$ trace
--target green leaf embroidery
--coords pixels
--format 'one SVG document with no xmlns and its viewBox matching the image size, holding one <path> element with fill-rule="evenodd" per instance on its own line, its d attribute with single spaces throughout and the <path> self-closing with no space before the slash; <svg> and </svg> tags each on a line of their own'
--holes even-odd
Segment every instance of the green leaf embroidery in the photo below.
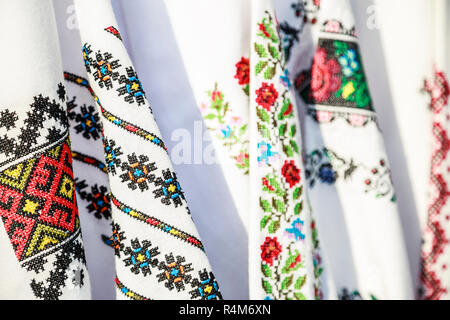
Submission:
<svg viewBox="0 0 450 320">
<path fill-rule="evenodd" d="M 205 114 L 204 119 L 208 120 L 212 120 L 212 119 L 216 118 L 216 115 L 212 113 L 206 115 Z"/>
<path fill-rule="evenodd" d="M 290 128 L 290 136 L 293 137 L 295 136 L 296 132 L 296 125 L 292 125 Z"/>
<path fill-rule="evenodd" d="M 274 66 L 271 66 L 267 68 L 266 69 L 264 73 L 264 78 L 267 80 L 269 80 L 273 78 L 276 72 L 276 70 Z"/>
<path fill-rule="evenodd" d="M 271 294 L 272 292 L 272 287 L 268 281 L 264 280 L 262 280 L 262 285 L 264 290 L 267 294 Z"/>
<path fill-rule="evenodd" d="M 292 285 L 293 279 L 293 275 L 288 276 L 290 277 L 285 277 L 282 282 L 281 285 L 281 289 L 284 290 L 288 288 Z"/>
<path fill-rule="evenodd" d="M 302 194 L 302 191 L 303 187 L 299 187 L 295 189 L 293 195 L 293 200 L 297 200 Z"/>
<path fill-rule="evenodd" d="M 291 146 L 287 145 L 283 145 L 283 152 L 289 157 L 293 157 L 294 154 L 292 149 Z"/>
<path fill-rule="evenodd" d="M 260 204 L 264 211 L 265 212 L 272 212 L 272 207 L 269 202 L 269 201 L 262 199 L 260 199 Z"/>
<path fill-rule="evenodd" d="M 307 298 L 300 292 L 296 292 L 295 291 L 294 296 L 297 300 L 307 300 Z"/>
<path fill-rule="evenodd" d="M 286 124 L 282 124 L 279 128 L 279 136 L 283 137 L 285 135 L 287 128 Z"/>
<path fill-rule="evenodd" d="M 268 50 L 271 55 L 274 59 L 278 59 L 279 55 L 277 48 L 269 44 L 268 45 Z"/>
<path fill-rule="evenodd" d="M 300 152 L 299 151 L 298 145 L 297 144 L 294 140 L 290 140 L 290 144 L 293 149 L 295 152 L 296 153 Z"/>
<path fill-rule="evenodd" d="M 276 233 L 280 226 L 280 222 L 277 220 L 273 221 L 272 221 L 269 226 L 268 231 L 271 234 Z"/>
<path fill-rule="evenodd" d="M 264 276 L 267 277 L 271 278 L 272 276 L 272 271 L 269 266 L 265 265 L 267 264 L 262 263 L 261 266 L 261 270 Z"/>
<path fill-rule="evenodd" d="M 268 62 L 264 60 L 263 60 L 261 61 L 260 61 L 256 64 L 255 69 L 255 74 L 257 75 L 267 66 Z"/>
<path fill-rule="evenodd" d="M 274 198 L 272 204 L 279 213 L 284 213 L 285 209 L 285 205 L 284 202 Z"/>
<path fill-rule="evenodd" d="M 294 284 L 294 289 L 299 290 L 301 289 L 306 282 L 306 276 L 300 276 L 296 281 L 295 286 Z"/>
<path fill-rule="evenodd" d="M 263 45 L 256 43 L 255 42 L 254 46 L 256 53 L 262 58 L 263 58 L 267 57 L 267 53 Z"/>
<path fill-rule="evenodd" d="M 267 124 L 270 120 L 270 116 L 266 110 L 262 108 L 258 108 L 257 111 L 257 115 L 263 122 L 267 122 Z"/>
<path fill-rule="evenodd" d="M 299 215 L 301 212 L 303 208 L 303 202 L 299 202 L 301 203 L 297 203 L 294 208 L 294 211 L 295 215 Z"/>
<path fill-rule="evenodd" d="M 268 222 L 269 222 L 271 218 L 272 217 L 268 215 L 266 216 L 265 216 L 261 219 L 260 224 L 260 229 L 262 230 L 266 227 Z"/>
</svg>

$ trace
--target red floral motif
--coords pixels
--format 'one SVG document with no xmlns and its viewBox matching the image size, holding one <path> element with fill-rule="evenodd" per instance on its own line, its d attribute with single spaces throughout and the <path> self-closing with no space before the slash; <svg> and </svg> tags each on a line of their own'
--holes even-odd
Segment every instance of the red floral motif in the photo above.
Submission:
<svg viewBox="0 0 450 320">
<path fill-rule="evenodd" d="M 213 91 L 211 95 L 211 98 L 213 102 L 215 102 L 217 98 L 219 101 L 222 97 L 221 92 L 219 91 Z"/>
<path fill-rule="evenodd" d="M 290 102 L 287 108 L 283 113 L 283 116 L 287 117 L 288 116 L 291 114 L 292 114 L 293 110 L 292 102 L 291 104 Z"/>
<path fill-rule="evenodd" d="M 270 109 L 278 98 L 278 93 L 275 88 L 273 83 L 272 82 L 269 86 L 266 82 L 263 82 L 261 87 L 257 90 L 256 91 L 256 96 L 257 94 L 256 100 L 257 104 L 261 106 L 265 109 L 270 112 Z"/>
<path fill-rule="evenodd" d="M 239 81 L 239 85 L 245 85 L 249 83 L 250 68 L 249 59 L 242 57 L 240 61 L 235 65 L 236 67 L 236 74 L 234 78 L 238 79 Z"/>
<path fill-rule="evenodd" d="M 260 23 L 259 26 L 259 30 L 263 33 L 265 37 L 270 38 L 270 34 L 266 31 L 266 28 L 264 24 L 262 23 Z"/>
<path fill-rule="evenodd" d="M 448 104 L 448 99 L 450 95 L 450 88 L 445 76 L 445 74 L 441 71 L 435 70 L 435 78 L 432 80 L 425 80 L 425 90 L 429 93 L 431 97 L 431 101 L 430 105 L 432 110 L 439 113 L 442 109 L 444 107 Z"/>
<path fill-rule="evenodd" d="M 264 177 L 263 176 L 262 181 L 263 185 L 269 189 L 270 191 L 274 191 L 275 190 L 273 186 L 270 185 L 268 179 Z"/>
<path fill-rule="evenodd" d="M 266 237 L 264 242 L 261 246 L 261 256 L 262 260 L 271 266 L 273 265 L 273 260 L 278 258 L 279 254 L 281 253 L 282 249 L 281 245 L 277 242 L 277 237 L 272 238 L 268 237 Z"/>
<path fill-rule="evenodd" d="M 296 267 L 301 261 L 301 256 L 302 255 L 298 254 L 294 261 L 295 262 L 293 262 L 289 265 L 289 269 L 292 269 Z"/>
<path fill-rule="evenodd" d="M 286 159 L 281 170 L 281 172 L 283 176 L 289 184 L 290 188 L 291 188 L 295 185 L 300 182 L 300 171 L 296 166 L 293 160 L 288 161 Z"/>
<path fill-rule="evenodd" d="M 339 63 L 334 59 L 327 59 L 327 54 L 325 48 L 319 48 L 316 52 L 314 56 L 311 74 L 311 94 L 315 101 L 320 102 L 325 101 L 329 99 L 330 95 L 338 90 L 341 84 L 341 80 L 338 75 L 341 70 Z"/>
</svg>

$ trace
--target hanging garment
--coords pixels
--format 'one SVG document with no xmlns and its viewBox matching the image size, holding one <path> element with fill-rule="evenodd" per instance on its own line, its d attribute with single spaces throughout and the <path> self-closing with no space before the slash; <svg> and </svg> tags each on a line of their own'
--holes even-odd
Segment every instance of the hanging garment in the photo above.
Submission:
<svg viewBox="0 0 450 320">
<path fill-rule="evenodd" d="M 429 96 L 429 106 L 431 113 L 432 148 L 430 170 L 429 199 L 427 214 L 426 225 L 423 231 L 423 239 L 421 267 L 421 286 L 419 290 L 419 297 L 429 300 L 446 300 L 450 298 L 450 273 L 448 266 L 450 255 L 449 237 L 450 229 L 450 224 L 448 212 L 448 205 L 450 177 L 448 155 L 450 148 L 449 132 L 450 126 L 449 122 L 450 118 L 449 105 L 450 87 L 443 69 L 447 67 L 446 62 L 445 32 L 446 26 L 445 13 L 446 9 L 444 1 L 437 0 L 429 4 L 427 3 L 430 14 L 427 18 L 431 18 L 433 23 L 430 23 L 434 35 L 433 52 L 434 67 L 433 76 L 424 81 L 423 89 Z"/>
<path fill-rule="evenodd" d="M 321 297 L 319 278 L 321 271 L 317 234 L 302 187 L 304 170 L 301 161 L 300 130 L 285 71 L 284 58 L 276 28 L 275 17 L 271 2 L 229 1 L 198 2 L 182 4 L 176 1 L 167 1 L 166 5 L 192 88 L 205 123 L 211 135 L 223 173 L 233 196 L 234 203 L 249 235 L 249 287 L 250 299 L 312 299 Z M 190 19 L 198 12 L 213 12 L 215 9 L 223 13 L 219 16 L 207 15 L 201 23 L 189 24 Z M 260 30 L 261 26 L 268 29 L 265 34 Z M 211 43 L 205 39 L 221 39 Z M 266 68 L 266 72 L 261 72 L 262 63 Z M 210 52 L 206 57 L 198 52 Z"/>
<path fill-rule="evenodd" d="M 78 61 L 71 59 L 65 63 L 63 73 L 53 8 L 50 1 L 36 1 L 31 5 L 21 1 L 2 7 L 2 13 L 22 17 L 28 22 L 21 25 L 29 41 L 24 42 L 7 39 L 18 51 L 15 57 L 22 60 L 31 52 L 37 61 L 23 67 L 22 76 L 41 79 L 22 88 L 18 97 L 25 101 L 13 101 L 7 93 L 15 89 L 15 82 L 5 83 L 0 99 L 2 107 L 2 137 L 1 201 L 0 212 L 6 232 L 1 234 L 1 245 L 7 254 L 15 254 L 18 260 L 2 259 L 1 267 L 18 275 L 14 280 L 1 279 L 10 289 L 6 298 L 86 299 L 90 297 L 89 280 L 81 237 L 77 203 L 82 209 L 85 229 L 90 235 L 92 265 L 98 268 L 104 260 L 98 260 L 109 248 L 110 256 L 115 258 L 115 269 L 107 268 L 105 273 L 115 285 L 117 299 L 223 299 L 189 212 L 183 192 L 171 165 L 168 155 L 141 84 L 124 47 L 109 1 L 77 1 L 75 6 L 82 44 L 78 42 Z M 71 133 L 79 141 L 72 150 L 68 136 L 70 123 Z M 112 234 L 104 229 L 107 221 L 112 220 Z M 69 96 L 63 85 L 63 76 L 70 85 Z M 72 155 L 76 160 L 75 180 L 72 171 Z M 10 23 L 5 28 L 17 28 L 10 19 L 1 19 Z M 48 20 L 43 33 L 38 24 Z M 5 69 L 14 77 L 18 70 Z M 95 256 L 94 248 L 100 248 L 99 255 Z M 103 12 L 100 20 L 96 12 Z"/>
<path fill-rule="evenodd" d="M 361 26 L 359 32 L 366 64 L 374 100 L 392 169 L 392 177 L 398 193 L 398 201 L 409 257 L 409 262 L 417 297 L 428 299 L 446 299 L 445 291 L 448 287 L 447 257 L 445 240 L 447 232 L 445 183 L 447 172 L 445 139 L 447 132 L 445 99 L 447 95 L 445 74 L 448 69 L 448 41 L 444 35 L 449 26 L 445 24 L 449 8 L 445 1 L 434 1 L 414 0 L 408 3 L 407 11 L 402 1 L 394 1 L 356 2 Z M 422 234 L 424 240 L 421 266 L 420 263 Z M 423 39 L 419 47 L 416 42 L 418 38 Z"/>
<path fill-rule="evenodd" d="M 89 277 L 86 268 L 86 262 L 81 235 L 72 163 L 71 150 L 62 65 L 52 1 L 7 1 L 0 2 L 0 25 L 3 30 L 15 30 L 15 32 L 1 32 L 1 41 L 10 45 L 9 49 L 0 52 L 3 63 L 0 96 L 0 210 L 0 245 L 2 256 L 0 260 L 0 278 L 1 288 L 0 297 L 4 299 L 90 299 Z"/>
<path fill-rule="evenodd" d="M 297 94 L 296 99 L 304 114 L 305 166 L 308 191 L 313 211 L 317 217 L 323 251 L 340 299 L 408 299 L 413 297 L 409 267 L 388 163 L 360 54 L 352 12 L 348 1 L 322 1 L 298 1 L 291 4 L 279 3 L 279 18 L 285 49 L 289 58 L 288 66 Z"/>
</svg>

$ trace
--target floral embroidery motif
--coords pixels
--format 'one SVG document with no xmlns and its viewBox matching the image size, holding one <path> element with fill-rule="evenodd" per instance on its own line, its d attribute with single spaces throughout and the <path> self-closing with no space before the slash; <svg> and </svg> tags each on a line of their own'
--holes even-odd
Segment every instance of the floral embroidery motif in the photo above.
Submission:
<svg viewBox="0 0 450 320">
<path fill-rule="evenodd" d="M 296 163 L 294 156 L 300 158 L 299 149 L 296 141 L 297 137 L 296 120 L 294 116 L 294 108 L 290 97 L 288 75 L 281 42 L 276 30 L 275 21 L 267 11 L 258 27 L 257 40 L 254 45 L 256 60 L 253 71 L 256 77 L 261 79 L 260 85 L 255 88 L 255 96 L 258 134 L 262 137 L 257 146 L 260 154 L 257 160 L 260 167 L 262 188 L 259 203 L 263 216 L 260 221 L 260 229 L 265 238 L 264 242 L 261 246 L 261 265 L 262 287 L 267 295 L 267 299 L 306 299 L 302 291 L 306 281 L 305 266 L 299 249 L 298 242 L 303 242 L 305 238 L 303 227 L 304 220 L 301 216 L 303 209 L 303 188 L 301 182 L 300 164 Z"/>
<path fill-rule="evenodd" d="M 95 106 L 88 106 L 84 105 L 80 107 L 80 113 L 73 110 L 78 106 L 75 102 L 75 96 L 72 100 L 67 102 L 68 108 L 68 116 L 70 120 L 75 121 L 78 125 L 73 126 L 77 133 L 82 133 L 83 137 L 89 140 L 91 137 L 95 140 L 99 138 L 101 133 L 101 126 L 98 114 L 98 112 L 95 112 Z"/>
<path fill-rule="evenodd" d="M 173 203 L 176 207 L 182 204 L 182 200 L 185 200 L 184 194 L 178 181 L 177 180 L 175 172 L 171 172 L 170 168 L 163 171 L 163 177 L 158 177 L 154 182 L 155 186 L 159 186 L 159 188 L 153 191 L 156 198 L 161 197 L 161 202 L 166 205 L 169 205 Z"/>
<path fill-rule="evenodd" d="M 150 173 L 156 169 L 154 162 L 146 164 L 150 160 L 146 155 L 141 155 L 140 154 L 138 158 L 135 153 L 130 154 L 132 155 L 128 155 L 128 162 L 123 162 L 121 168 L 125 173 L 119 175 L 123 182 L 130 182 L 126 185 L 132 190 L 136 190 L 137 186 L 142 191 L 149 190 L 148 182 L 153 182 L 155 178 L 155 175 Z"/>
<path fill-rule="evenodd" d="M 121 66 L 118 59 L 114 60 L 112 54 L 108 53 L 109 52 L 101 53 L 99 50 L 95 55 L 95 59 L 89 55 L 92 53 L 91 46 L 87 44 L 85 44 L 82 49 L 83 53 L 83 57 L 85 64 L 86 69 L 88 73 L 92 73 L 100 88 L 104 87 L 107 89 L 113 88 L 113 80 L 117 80 L 119 77 L 119 72 L 115 71 L 117 69 Z"/>
<path fill-rule="evenodd" d="M 276 260 L 281 252 L 281 246 L 278 242 L 276 237 L 272 238 L 268 237 L 266 237 L 265 241 L 261 247 L 261 259 L 266 263 L 271 266 L 273 266 L 273 262 L 274 258 Z"/>
<path fill-rule="evenodd" d="M 390 195 L 392 203 L 396 201 L 396 196 L 394 192 L 392 182 L 391 173 L 384 160 L 380 160 L 378 166 L 373 167 L 370 169 L 371 175 L 363 182 L 366 184 L 366 188 L 365 193 L 375 193 L 375 198 L 382 198 Z"/>
<path fill-rule="evenodd" d="M 90 193 L 84 190 L 88 187 L 85 180 L 80 181 L 75 177 L 75 189 L 80 196 L 80 198 L 88 202 L 86 209 L 91 213 L 93 212 L 95 217 L 98 219 L 103 219 L 101 218 L 110 219 L 111 217 L 111 208 L 109 198 L 109 194 L 108 189 L 104 186 L 99 186 L 96 184 L 89 189 L 91 189 Z"/>
<path fill-rule="evenodd" d="M 293 160 L 288 161 L 286 159 L 285 162 L 281 170 L 281 173 L 289 185 L 289 188 L 291 188 L 295 185 L 300 182 L 300 171 L 296 166 Z"/>
<path fill-rule="evenodd" d="M 297 76 L 295 83 L 297 89 L 307 103 L 324 105 L 348 107 L 371 111 L 373 111 L 371 100 L 361 60 L 357 43 L 338 40 L 324 39 L 319 39 L 318 47 L 313 59 L 311 71 L 304 71 Z"/>
<path fill-rule="evenodd" d="M 262 285 L 266 293 L 270 295 L 277 291 L 279 296 L 278 299 L 292 299 L 290 295 L 291 291 L 295 300 L 306 300 L 306 298 L 301 291 L 302 288 L 306 282 L 306 275 L 295 277 L 295 271 L 305 267 L 304 266 L 301 255 L 297 250 L 293 251 L 288 248 L 287 258 L 284 262 L 280 260 L 280 256 L 282 249 L 276 238 L 271 238 L 267 237 L 264 243 L 261 247 L 261 255 L 262 261 L 261 266 L 261 270 L 264 276 L 262 281 Z M 270 281 L 274 279 L 277 281 Z"/>
<path fill-rule="evenodd" d="M 178 292 L 185 290 L 185 283 L 189 283 L 193 277 L 189 274 L 193 269 L 190 264 L 184 264 L 185 258 L 181 256 L 174 257 L 172 253 L 165 256 L 165 262 L 161 262 L 158 267 L 163 272 L 157 275 L 159 282 L 165 281 L 165 286 L 170 290 L 176 288 Z"/>
<path fill-rule="evenodd" d="M 311 188 L 314 187 L 317 180 L 324 184 L 332 185 L 340 178 L 347 180 L 351 178 L 357 169 L 363 169 L 367 178 L 362 181 L 366 193 L 374 193 L 376 198 L 390 197 L 390 201 L 395 202 L 396 198 L 391 177 L 390 170 L 383 159 L 379 160 L 378 165 L 373 167 L 369 167 L 361 163 L 355 163 L 353 159 L 348 160 L 341 157 L 335 152 L 326 148 L 314 150 L 305 158 L 305 175 Z"/>
<path fill-rule="evenodd" d="M 240 61 L 236 63 L 236 71 L 235 78 L 239 80 L 238 81 L 239 85 L 243 86 L 243 91 L 248 97 L 249 93 L 250 72 L 250 62 L 248 58 L 242 57 Z"/>
<path fill-rule="evenodd" d="M 263 82 L 261 87 L 256 91 L 257 98 L 256 99 L 257 104 L 261 106 L 269 112 L 271 111 L 271 107 L 273 106 L 276 101 L 278 97 L 278 93 L 274 87 L 275 86 L 271 83 L 269 86 L 267 83 Z"/>
<path fill-rule="evenodd" d="M 126 68 L 127 76 L 123 75 L 120 76 L 119 81 L 120 84 L 123 84 L 123 86 L 117 89 L 119 96 L 124 95 L 124 100 L 129 103 L 132 103 L 136 101 L 138 105 L 145 104 L 144 96 L 145 98 L 145 93 L 136 73 L 132 67 Z"/>
<path fill-rule="evenodd" d="M 154 257 L 160 254 L 160 253 L 157 247 L 152 247 L 151 242 L 146 240 L 142 241 L 142 244 L 137 238 L 131 241 L 131 247 L 126 247 L 124 250 L 124 254 L 129 257 L 125 259 L 124 258 L 125 266 L 131 266 L 130 270 L 136 274 L 142 273 L 145 277 L 146 276 L 151 274 L 151 267 L 156 267 L 158 260 Z"/>
<path fill-rule="evenodd" d="M 195 289 L 191 291 L 190 290 L 191 298 L 192 299 L 200 298 L 202 300 L 221 300 L 222 296 L 219 290 L 218 283 L 215 281 L 215 277 L 212 272 L 208 272 L 205 268 L 203 271 L 198 271 L 199 279 L 195 278 L 192 282 L 192 285 Z"/>
<path fill-rule="evenodd" d="M 217 299 L 222 299 L 219 287 L 212 272 L 209 272 L 205 269 L 198 271 L 198 278 L 192 275 L 193 270 L 192 263 L 187 262 L 185 257 L 178 255 L 176 256 L 172 253 L 166 253 L 163 260 L 157 260 L 161 253 L 158 247 L 154 247 L 150 241 L 146 240 L 141 241 L 137 238 L 131 240 L 131 246 L 124 246 L 123 241 L 125 238 L 118 225 L 113 224 L 113 236 L 109 239 L 103 239 L 109 241 L 114 245 L 117 257 L 124 253 L 125 258 L 123 261 L 126 267 L 130 267 L 130 270 L 137 275 L 141 275 L 145 277 L 153 275 L 153 271 L 156 269 L 161 272 L 155 275 L 158 282 L 164 282 L 164 286 L 169 290 L 184 291 L 188 289 L 192 299 L 210 300 Z"/>
<path fill-rule="evenodd" d="M 235 160 L 235 164 L 239 169 L 243 170 L 244 174 L 249 174 L 249 168 L 248 135 L 247 129 L 248 125 L 242 121 L 241 117 L 233 116 L 229 103 L 225 101 L 223 92 L 219 91 L 216 83 L 214 89 L 214 90 L 207 92 L 209 99 L 210 99 L 208 108 L 204 103 L 202 109 L 207 113 L 204 118 L 208 125 L 208 129 L 217 133 L 216 137 L 223 141 L 223 146 L 229 150 L 230 156 Z M 214 127 L 209 125 L 215 123 Z M 241 77 L 245 80 L 244 76 Z"/>
</svg>

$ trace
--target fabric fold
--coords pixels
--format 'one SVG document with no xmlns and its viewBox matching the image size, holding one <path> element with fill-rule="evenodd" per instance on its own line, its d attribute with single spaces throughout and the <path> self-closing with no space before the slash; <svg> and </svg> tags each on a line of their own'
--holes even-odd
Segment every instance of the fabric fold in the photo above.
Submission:
<svg viewBox="0 0 450 320">
<path fill-rule="evenodd" d="M 92 2 L 81 0 L 75 3 L 82 42 L 84 63 L 88 74 L 88 80 L 101 115 L 105 158 L 110 187 L 113 227 L 112 241 L 116 256 L 116 278 L 117 298 L 144 299 L 221 299 L 222 297 L 191 216 L 181 187 L 174 172 L 166 149 L 153 116 L 142 86 L 129 58 L 119 33 L 110 2 L 106 0 Z M 102 12 L 100 18 L 97 12 Z"/>
<path fill-rule="evenodd" d="M 2 297 L 9 299 L 13 298 L 54 300 L 59 299 L 90 299 L 90 288 L 82 239 L 75 191 L 66 108 L 66 98 L 54 11 L 52 1 L 17 1 L 0 3 L 1 26 L 2 30 L 17 30 L 13 33 L 3 32 L 1 42 L 10 44 L 10 49 L 0 54 L 4 63 L 2 68 L 4 76 L 1 80 L 0 105 L 0 213 L 2 220 L 1 241 L 10 240 L 10 247 L 2 243 L 2 253 L 13 251 L 17 262 L 15 270 L 3 268 L 9 263 L 2 258 L 1 273 L 8 276 L 7 280 L 1 278 Z M 13 15 L 16 19 L 5 19 Z"/>
</svg>

